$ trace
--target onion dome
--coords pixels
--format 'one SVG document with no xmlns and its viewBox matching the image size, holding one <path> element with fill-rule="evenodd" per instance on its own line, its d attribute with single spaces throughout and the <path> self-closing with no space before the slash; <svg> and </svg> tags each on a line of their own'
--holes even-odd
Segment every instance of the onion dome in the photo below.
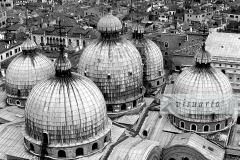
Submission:
<svg viewBox="0 0 240 160">
<path fill-rule="evenodd" d="M 111 10 L 110 12 L 110 7 L 109 9 L 109 13 L 107 15 L 100 19 L 98 23 L 97 22 L 97 27 L 98 31 L 102 33 L 102 32 L 109 33 L 113 32 L 117 32 L 121 31 L 122 27 L 122 23 L 121 22 L 117 17 L 113 16 Z"/>
<path fill-rule="evenodd" d="M 96 85 L 89 79 L 83 76 L 71 72 L 71 64 L 67 57 L 63 53 L 64 50 L 62 45 L 60 56 L 55 62 L 55 66 L 56 72 L 55 76 L 49 78 L 37 84 L 32 90 L 26 103 L 25 114 L 25 129 L 23 132 L 25 139 L 25 146 L 36 155 L 45 156 L 49 157 L 51 159 L 57 159 L 61 158 L 68 159 L 74 159 L 80 157 L 88 156 L 102 150 L 109 142 L 112 123 L 111 122 L 107 115 L 106 108 L 106 104 L 103 95 Z"/>
<path fill-rule="evenodd" d="M 43 80 L 46 79 L 54 74 L 54 66 L 53 64 L 48 58 L 37 51 L 36 50 L 37 47 L 35 42 L 32 40 L 28 39 L 22 43 L 22 53 L 12 60 L 12 61 L 9 65 L 6 72 L 6 90 L 8 98 L 7 97 L 7 102 L 10 106 L 11 105 L 25 106 L 25 102 L 33 86 L 38 83 L 38 82 Z"/>
<path fill-rule="evenodd" d="M 132 113 L 138 112 L 144 103 L 143 98 L 144 90 L 142 80 L 142 61 L 139 52 L 131 42 L 119 36 L 119 31 L 110 34 L 101 32 L 101 38 L 97 39 L 88 45 L 83 52 L 80 58 L 78 66 L 78 72 L 82 75 L 86 76 L 95 82 L 102 92 L 106 101 L 107 105 L 108 116 L 111 118 L 130 112 Z M 98 24 L 98 28 L 102 28 L 101 25 L 103 20 L 106 20 L 108 16 L 103 17 Z M 115 16 L 113 19 L 117 19 Z M 107 26 L 111 24 L 106 24 Z"/>
<path fill-rule="evenodd" d="M 173 86 L 172 105 L 170 109 L 172 116 L 172 122 L 179 127 L 186 130 L 191 130 L 197 132 L 207 133 L 214 132 L 225 129 L 229 127 L 233 110 L 232 95 L 232 88 L 230 83 L 228 79 L 221 71 L 214 68 L 210 66 L 211 58 L 210 53 L 205 50 L 205 43 L 201 50 L 197 52 L 195 57 L 196 65 L 189 68 L 182 72 L 178 77 Z"/>
<path fill-rule="evenodd" d="M 149 39 L 148 39 L 143 36 L 144 30 L 144 29 L 140 24 L 136 24 L 132 29 L 132 37 L 131 42 L 133 43 L 140 53 L 142 60 L 143 64 L 143 81 L 144 85 L 147 89 L 147 93 L 150 93 L 157 90 L 160 91 L 165 81 L 164 78 L 165 73 L 164 69 L 163 60 L 162 54 L 160 49 L 154 42 Z"/>
</svg>

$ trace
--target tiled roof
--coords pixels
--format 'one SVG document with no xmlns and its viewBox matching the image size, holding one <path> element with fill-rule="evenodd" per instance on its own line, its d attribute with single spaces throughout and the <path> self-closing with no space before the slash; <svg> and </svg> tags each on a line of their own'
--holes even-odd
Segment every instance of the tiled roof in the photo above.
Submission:
<svg viewBox="0 0 240 160">
<path fill-rule="evenodd" d="M 203 39 L 195 39 L 197 40 L 188 41 L 183 44 L 181 45 L 183 46 L 178 47 L 180 48 L 176 50 L 171 54 L 174 55 L 178 55 L 189 56 L 193 56 L 195 55 L 195 51 L 200 49 L 201 48 L 202 40 Z"/>
<path fill-rule="evenodd" d="M 240 15 L 240 7 L 236 7 L 232 8 L 229 8 L 231 9 L 221 11 L 221 13 L 229 14 Z"/>
<path fill-rule="evenodd" d="M 5 120 L 11 122 L 19 120 L 24 120 L 24 109 L 22 109 L 16 106 L 11 106 L 7 107 L 3 109 L 0 110 L 0 118 Z"/>
<path fill-rule="evenodd" d="M 229 137 L 228 142 L 226 148 L 227 148 L 226 150 L 226 154 L 235 155 L 240 155 L 240 149 L 239 145 L 240 139 L 240 125 L 236 124 L 237 125 L 232 126 Z"/>
<path fill-rule="evenodd" d="M 7 28 L 8 31 L 16 31 L 21 27 L 23 26 L 19 24 L 14 24 L 16 25 L 12 25 Z"/>
</svg>

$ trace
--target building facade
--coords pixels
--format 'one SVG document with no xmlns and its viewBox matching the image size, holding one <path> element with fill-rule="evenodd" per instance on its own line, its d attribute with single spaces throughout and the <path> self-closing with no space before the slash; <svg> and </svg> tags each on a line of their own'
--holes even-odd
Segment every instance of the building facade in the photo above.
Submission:
<svg viewBox="0 0 240 160">
<path fill-rule="evenodd" d="M 0 0 L 0 6 L 2 9 L 11 10 L 13 7 L 13 0 Z"/>
<path fill-rule="evenodd" d="M 0 28 L 6 27 L 7 21 L 7 16 L 6 11 L 2 10 L 1 12 L 0 10 Z M 0 7 L 0 9 L 1 9 L 1 8 Z"/>
</svg>

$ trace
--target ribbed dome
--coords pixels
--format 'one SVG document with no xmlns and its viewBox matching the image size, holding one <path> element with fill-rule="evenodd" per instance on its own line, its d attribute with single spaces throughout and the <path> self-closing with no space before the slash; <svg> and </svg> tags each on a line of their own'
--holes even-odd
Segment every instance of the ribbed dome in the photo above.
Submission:
<svg viewBox="0 0 240 160">
<path fill-rule="evenodd" d="M 173 88 L 172 103 L 173 101 L 172 107 L 172 111 L 174 115 L 182 117 L 187 120 L 192 121 L 207 122 L 211 121 L 211 114 L 217 115 L 214 120 L 217 121 L 224 120 L 227 115 L 231 115 L 232 111 L 232 88 L 230 83 L 227 77 L 220 71 L 215 69 L 210 66 L 204 66 L 206 67 L 196 65 L 182 72 L 178 77 L 174 84 Z"/>
<path fill-rule="evenodd" d="M 89 143 L 96 140 L 93 138 L 106 134 L 111 128 L 111 122 L 107 116 L 105 100 L 97 86 L 89 79 L 79 75 L 73 74 L 71 77 L 61 77 L 63 78 L 54 77 L 41 82 L 34 87 L 27 101 L 25 110 L 26 128 L 26 133 L 32 138 L 38 141 L 42 141 L 42 133 L 46 132 L 50 135 L 49 140 L 50 146 L 60 144 L 65 146 Z"/>
<path fill-rule="evenodd" d="M 107 32 L 111 33 L 112 32 L 121 31 L 122 27 L 121 21 L 117 18 L 118 17 L 113 16 L 111 12 L 109 12 L 106 16 L 102 17 L 97 24 L 97 27 L 98 31 L 103 32 Z"/>
<path fill-rule="evenodd" d="M 45 56 L 38 52 L 34 49 L 29 48 L 33 48 L 35 42 L 31 40 L 26 40 L 28 41 L 24 43 L 25 47 L 22 53 L 12 60 L 12 61 L 9 65 L 6 72 L 6 91 L 8 95 L 9 96 L 23 98 L 27 98 L 27 97 L 33 86 L 39 82 L 40 81 L 48 78 L 54 74 L 55 72 L 54 66 L 52 62 Z"/>
<path fill-rule="evenodd" d="M 33 50 L 37 48 L 37 46 L 35 42 L 28 38 L 27 40 L 23 42 L 22 47 L 21 45 L 22 50 Z"/>
<path fill-rule="evenodd" d="M 87 47 L 81 55 L 78 67 L 78 72 L 83 75 L 84 74 L 95 82 L 102 92 L 105 98 L 106 102 L 111 104 L 118 103 L 124 103 L 141 95 L 142 79 L 142 63 L 140 55 L 136 48 L 127 39 L 120 39 L 112 41 L 106 41 L 96 40 Z"/>
</svg>

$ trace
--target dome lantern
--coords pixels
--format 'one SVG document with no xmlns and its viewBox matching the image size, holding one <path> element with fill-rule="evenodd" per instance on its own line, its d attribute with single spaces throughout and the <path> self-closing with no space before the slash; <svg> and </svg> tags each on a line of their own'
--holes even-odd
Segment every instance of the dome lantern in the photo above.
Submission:
<svg viewBox="0 0 240 160">
<path fill-rule="evenodd" d="M 195 61 L 197 66 L 200 65 L 207 65 L 209 66 L 212 60 L 212 58 L 211 54 L 207 51 L 206 51 L 205 47 L 206 45 L 204 41 L 201 48 L 201 49 L 197 51 L 197 53 L 195 55 Z"/>
<path fill-rule="evenodd" d="M 116 17 L 112 15 L 112 12 L 111 7 L 108 7 L 108 14 L 100 19 L 98 23 L 97 24 L 97 28 L 98 30 L 101 34 L 101 38 L 106 39 L 114 39 L 119 37 L 119 34 L 122 30 L 122 24 L 120 20 Z"/>
<path fill-rule="evenodd" d="M 134 27 L 133 25 L 132 32 L 133 32 L 132 37 L 134 39 L 139 39 L 143 38 L 144 31 L 144 27 L 139 24 L 140 23 L 140 19 L 137 19 L 137 23 Z"/>
<path fill-rule="evenodd" d="M 23 53 L 26 53 L 26 51 L 31 51 L 37 48 L 37 46 L 35 42 L 28 38 L 27 39 L 27 40 L 23 42 L 22 47 L 21 46 Z"/>
</svg>

